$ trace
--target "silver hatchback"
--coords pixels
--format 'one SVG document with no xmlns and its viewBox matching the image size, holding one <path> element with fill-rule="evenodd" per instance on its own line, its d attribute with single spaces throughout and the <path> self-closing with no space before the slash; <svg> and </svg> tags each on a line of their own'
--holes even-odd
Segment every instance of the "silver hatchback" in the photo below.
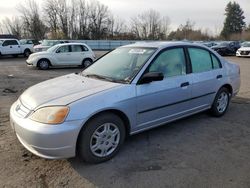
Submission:
<svg viewBox="0 0 250 188">
<path fill-rule="evenodd" d="M 210 49 L 200 45 L 180 42 L 153 42 L 151 43 L 138 43 L 118 48 L 99 59 L 87 69 L 77 74 L 71 74 L 49 80 L 38 84 L 27 89 L 12 106 L 10 110 L 11 124 L 20 142 L 31 152 L 42 157 L 52 159 L 74 157 L 77 153 L 84 161 L 95 163 L 110 159 L 118 152 L 126 136 L 133 134 L 206 110 L 210 110 L 212 114 L 218 117 L 223 115 L 227 109 L 231 98 L 240 90 L 240 70 L 238 65 L 229 62 Z"/>
</svg>

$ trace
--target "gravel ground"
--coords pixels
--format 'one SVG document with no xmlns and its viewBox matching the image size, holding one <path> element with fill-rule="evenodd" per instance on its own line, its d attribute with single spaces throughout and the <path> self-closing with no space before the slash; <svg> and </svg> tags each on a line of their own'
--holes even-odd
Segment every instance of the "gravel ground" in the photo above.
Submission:
<svg viewBox="0 0 250 188">
<path fill-rule="evenodd" d="M 249 114 L 250 110 L 250 59 L 245 58 L 227 57 L 227 59 L 235 62 L 241 66 L 241 75 L 242 83 L 240 93 L 232 100 L 228 112 L 221 118 L 214 118 L 205 113 L 201 113 L 179 121 L 129 137 L 118 155 L 113 159 L 107 162 L 96 165 L 90 165 L 83 162 L 76 158 L 61 160 L 48 160 L 37 157 L 26 150 L 18 141 L 9 124 L 9 110 L 10 106 L 26 88 L 39 82 L 62 75 L 74 72 L 80 71 L 80 69 L 74 68 L 69 68 L 51 69 L 47 71 L 41 71 L 34 68 L 26 67 L 24 58 L 15 58 L 1 57 L 0 62 L 0 166 L 0 187 L 114 187 L 188 187 L 192 188 L 197 187 L 224 187 L 229 188 L 250 187 L 250 118 Z M 104 52 L 98 52 L 97 56 Z"/>
</svg>

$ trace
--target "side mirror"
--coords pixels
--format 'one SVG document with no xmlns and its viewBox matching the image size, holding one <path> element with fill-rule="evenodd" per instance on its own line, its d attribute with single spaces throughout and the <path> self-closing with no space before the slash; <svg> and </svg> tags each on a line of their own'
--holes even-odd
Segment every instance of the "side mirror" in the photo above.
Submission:
<svg viewBox="0 0 250 188">
<path fill-rule="evenodd" d="M 159 72 L 149 72 L 145 74 L 141 77 L 141 78 L 139 82 L 139 84 L 149 83 L 155 81 L 159 81 L 163 80 L 164 76 L 163 73 Z"/>
</svg>

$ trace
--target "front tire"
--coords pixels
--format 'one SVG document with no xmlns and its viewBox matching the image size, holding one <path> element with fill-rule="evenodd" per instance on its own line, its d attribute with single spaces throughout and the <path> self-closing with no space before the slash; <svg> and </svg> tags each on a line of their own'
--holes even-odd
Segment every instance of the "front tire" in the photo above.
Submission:
<svg viewBox="0 0 250 188">
<path fill-rule="evenodd" d="M 45 59 L 42 59 L 38 61 L 38 65 L 37 65 L 39 69 L 44 70 L 45 70 L 49 69 L 49 61 Z"/>
<path fill-rule="evenodd" d="M 90 120 L 85 126 L 80 133 L 77 146 L 77 150 L 80 157 L 85 161 L 91 163 L 98 163 L 103 162 L 109 160 L 116 155 L 124 141 L 125 137 L 125 126 L 121 118 L 114 114 L 110 113 L 104 113 Z"/>
<path fill-rule="evenodd" d="M 211 108 L 211 112 L 213 116 L 218 117 L 220 117 L 224 115 L 228 108 L 230 100 L 230 94 L 227 88 L 224 87 L 220 89 L 217 93 L 212 106 Z"/>
</svg>

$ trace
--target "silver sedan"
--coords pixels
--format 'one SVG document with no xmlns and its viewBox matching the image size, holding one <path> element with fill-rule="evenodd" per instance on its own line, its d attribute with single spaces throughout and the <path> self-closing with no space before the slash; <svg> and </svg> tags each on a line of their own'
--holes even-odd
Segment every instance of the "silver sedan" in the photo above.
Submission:
<svg viewBox="0 0 250 188">
<path fill-rule="evenodd" d="M 240 87 L 240 70 L 238 65 L 228 62 L 215 52 L 201 45 L 179 42 L 153 42 L 151 43 L 138 43 L 118 48 L 104 56 L 82 72 L 63 76 L 40 83 L 27 89 L 12 106 L 10 110 L 11 125 L 23 146 L 33 153 L 41 157 L 53 159 L 74 157 L 77 153 L 84 161 L 93 163 L 102 162 L 110 159 L 117 153 L 124 141 L 125 137 L 202 111 L 210 110 L 212 115 L 219 117 L 227 111 L 231 97 L 235 96 L 238 92 Z"/>
</svg>

